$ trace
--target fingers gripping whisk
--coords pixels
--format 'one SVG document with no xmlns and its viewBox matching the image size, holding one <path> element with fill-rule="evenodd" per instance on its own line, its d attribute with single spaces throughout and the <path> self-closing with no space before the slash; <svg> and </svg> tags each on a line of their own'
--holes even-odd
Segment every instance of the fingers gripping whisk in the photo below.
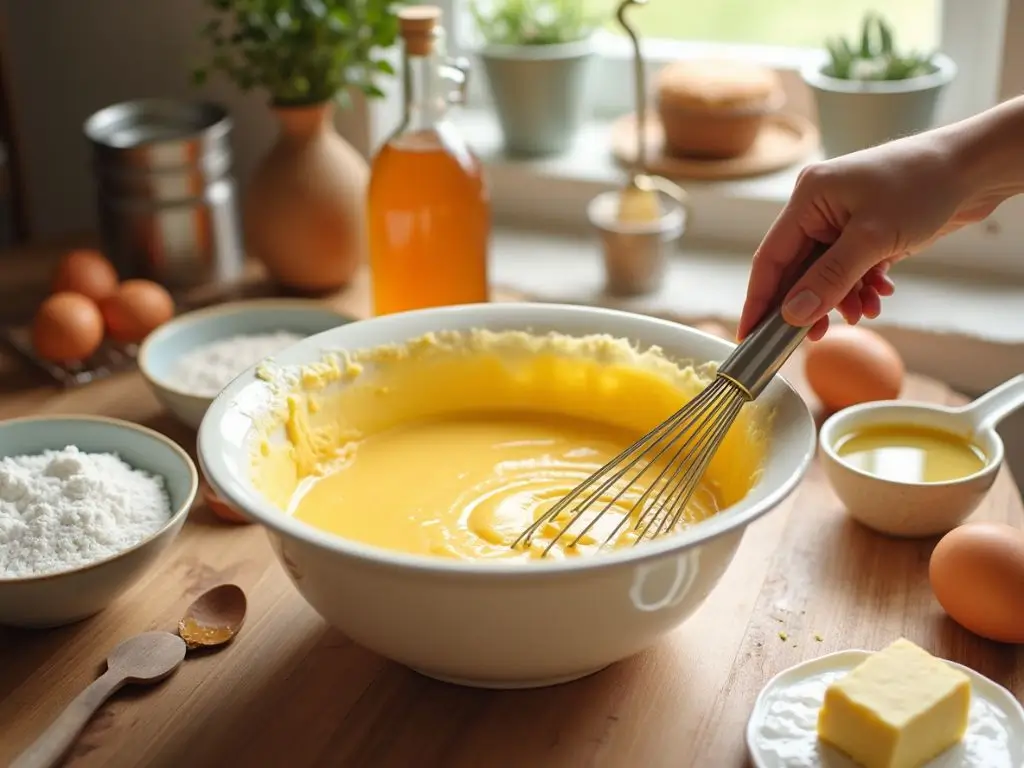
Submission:
<svg viewBox="0 0 1024 768">
<path fill-rule="evenodd" d="M 750 395 L 744 388 L 727 377 L 719 376 L 693 400 L 652 431 L 637 441 L 557 502 L 518 537 L 512 547 L 529 547 L 539 531 L 551 536 L 543 551 L 543 557 L 564 538 L 571 537 L 570 548 L 599 532 L 605 546 L 626 536 L 631 537 L 634 544 L 674 530 L 679 523 L 713 456 Z M 618 519 L 610 529 L 607 520 L 612 514 Z"/>
</svg>

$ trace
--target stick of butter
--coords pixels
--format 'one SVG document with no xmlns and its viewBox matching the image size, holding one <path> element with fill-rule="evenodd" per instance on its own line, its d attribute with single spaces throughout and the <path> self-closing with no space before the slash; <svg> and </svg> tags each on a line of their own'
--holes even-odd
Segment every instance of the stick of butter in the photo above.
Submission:
<svg viewBox="0 0 1024 768">
<path fill-rule="evenodd" d="M 818 719 L 817 731 L 819 738 L 845 753 L 866 768 L 918 768 L 961 740 L 967 730 L 971 696 L 970 680 L 965 674 L 905 639 L 901 638 L 869 658 L 827 688 Z"/>
</svg>

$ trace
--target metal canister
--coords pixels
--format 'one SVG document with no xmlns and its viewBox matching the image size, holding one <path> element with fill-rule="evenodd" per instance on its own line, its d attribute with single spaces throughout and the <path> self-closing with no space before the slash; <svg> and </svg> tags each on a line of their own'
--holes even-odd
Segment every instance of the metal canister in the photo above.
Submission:
<svg viewBox="0 0 1024 768">
<path fill-rule="evenodd" d="M 83 129 L 92 146 L 101 232 L 105 251 L 123 278 L 145 277 L 159 282 L 174 290 L 215 282 L 231 282 L 241 278 L 244 256 L 230 146 L 231 121 L 226 111 L 216 104 L 158 99 L 145 99 L 110 105 L 87 118 Z"/>
<path fill-rule="evenodd" d="M 644 295 L 659 290 L 663 285 L 670 255 L 684 231 L 687 217 L 687 210 L 680 201 L 660 190 L 658 192 L 662 213 L 660 218 L 650 222 L 621 222 L 617 220 L 617 211 L 621 191 L 615 190 L 602 193 L 592 199 L 588 207 L 588 219 L 600 235 L 604 258 L 606 279 L 605 292 L 611 296 L 624 297 Z"/>
</svg>

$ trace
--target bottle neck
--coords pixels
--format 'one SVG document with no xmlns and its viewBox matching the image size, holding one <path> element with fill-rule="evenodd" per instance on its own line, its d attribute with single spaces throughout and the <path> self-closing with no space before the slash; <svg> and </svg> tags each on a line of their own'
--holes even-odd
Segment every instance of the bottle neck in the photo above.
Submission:
<svg viewBox="0 0 1024 768">
<path fill-rule="evenodd" d="M 441 60 L 437 54 L 417 55 L 405 52 L 403 58 L 403 83 L 404 101 L 403 132 L 430 130 L 445 119 L 448 104 L 445 95 L 445 83 L 441 74 Z"/>
</svg>

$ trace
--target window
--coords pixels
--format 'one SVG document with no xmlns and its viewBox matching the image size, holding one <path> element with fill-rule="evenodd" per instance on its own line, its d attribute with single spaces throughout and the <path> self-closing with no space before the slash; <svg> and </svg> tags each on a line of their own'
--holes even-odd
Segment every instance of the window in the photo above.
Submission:
<svg viewBox="0 0 1024 768">
<path fill-rule="evenodd" d="M 1024 73 L 1003 72 L 1004 55 L 1011 61 L 1015 51 L 1024 50 L 1024 24 L 1008 22 L 1008 18 L 1024 19 L 1024 0 L 886 0 L 705 0 L 685 4 L 679 0 L 648 0 L 648 4 L 629 10 L 641 32 L 648 72 L 653 75 L 668 62 L 688 57 L 715 56 L 743 57 L 778 69 L 792 110 L 808 113 L 813 109 L 810 96 L 797 71 L 812 57 L 821 57 L 820 44 L 828 36 L 856 34 L 864 12 L 877 7 L 895 24 L 899 46 L 920 49 L 939 48 L 957 63 L 959 74 L 944 96 L 940 122 L 948 122 L 979 112 L 1020 86 Z M 467 129 L 475 144 L 491 149 L 493 200 L 498 218 L 529 226 L 534 221 L 547 225 L 584 226 L 586 202 L 599 191 L 621 182 L 624 173 L 608 159 L 607 135 L 601 132 L 610 120 L 633 110 L 632 48 L 612 17 L 617 0 L 584 0 L 596 10 L 608 13 L 611 21 L 599 35 L 600 62 L 593 78 L 594 123 L 571 156 L 532 162 L 505 161 L 495 149 L 499 141 L 489 113 L 486 84 L 478 68 L 471 79 Z M 683 183 L 692 195 L 696 238 L 720 241 L 745 249 L 754 247 L 789 195 L 798 169 L 768 177 L 715 184 Z M 929 252 L 936 261 L 958 261 L 968 252 L 977 265 L 1024 274 L 1024 257 L 1016 251 L 1024 239 L 1024 199 L 1005 204 L 989 222 L 945 239 Z M 449 33 L 449 52 L 470 56 L 478 43 L 466 0 L 440 0 Z"/>
<path fill-rule="evenodd" d="M 884 5 L 874 0 L 837 0 L 826 5 L 819 0 L 714 0 L 710 2 L 681 3 L 676 0 L 652 0 L 647 5 L 632 8 L 629 13 L 642 37 L 720 43 L 767 45 L 797 48 L 817 48 L 826 37 L 849 34 L 857 30 L 865 13 L 880 7 L 897 31 L 897 42 L 901 47 L 922 50 L 933 49 L 940 39 L 940 0 L 888 0 Z M 606 0 L 584 0 L 593 13 L 611 15 L 616 8 Z M 615 22 L 608 24 L 610 32 L 619 33 L 621 29 Z"/>
</svg>

